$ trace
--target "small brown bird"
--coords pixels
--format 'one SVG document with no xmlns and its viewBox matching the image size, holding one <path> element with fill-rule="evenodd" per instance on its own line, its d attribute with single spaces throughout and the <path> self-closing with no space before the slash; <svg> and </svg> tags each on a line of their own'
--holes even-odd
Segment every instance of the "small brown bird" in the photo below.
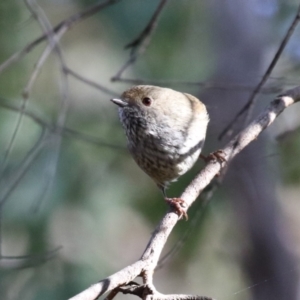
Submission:
<svg viewBox="0 0 300 300">
<path fill-rule="evenodd" d="M 146 85 L 138 85 L 127 90 L 122 94 L 121 99 L 111 99 L 111 101 L 119 106 L 119 116 L 126 133 L 128 142 L 128 147 L 134 159 L 141 169 L 147 173 L 155 182 L 164 195 L 166 201 L 174 206 L 180 217 L 183 215 L 187 217 L 185 210 L 183 208 L 184 200 L 177 198 L 166 198 L 166 189 L 169 183 L 174 181 L 189 170 L 196 162 L 201 152 L 205 139 L 207 126 L 209 119 L 205 105 L 197 98 L 189 94 L 178 92 L 168 88 Z"/>
</svg>

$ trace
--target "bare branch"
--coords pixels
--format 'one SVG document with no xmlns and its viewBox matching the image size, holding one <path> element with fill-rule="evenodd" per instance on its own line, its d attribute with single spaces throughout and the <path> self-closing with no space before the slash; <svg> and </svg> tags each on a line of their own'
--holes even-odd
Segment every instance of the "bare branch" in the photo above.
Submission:
<svg viewBox="0 0 300 300">
<path fill-rule="evenodd" d="M 37 77 L 45 61 L 51 52 L 52 49 L 49 45 L 43 52 L 35 67 L 33 72 L 25 88 L 24 88 L 22 93 L 23 99 L 21 106 L 19 110 L 19 114 L 16 121 L 16 125 L 9 143 L 4 156 L 1 166 L 0 174 L 4 174 L 5 170 L 10 154 L 12 150 L 19 131 L 21 127 L 23 118 L 28 102 L 30 92 L 32 88 L 33 84 Z"/>
<path fill-rule="evenodd" d="M 47 57 L 53 49 L 59 63 L 62 77 L 61 92 L 61 98 L 59 111 L 57 119 L 55 126 L 58 133 L 60 129 L 57 129 L 57 124 L 60 128 L 64 126 L 67 114 L 68 108 L 70 104 L 69 97 L 69 93 L 67 73 L 65 71 L 65 61 L 63 55 L 62 50 L 59 43 L 62 33 L 55 34 L 52 30 L 52 26 L 49 21 L 45 13 L 41 7 L 37 4 L 35 0 L 24 0 L 27 6 L 32 15 L 36 20 L 39 24 L 42 30 L 47 37 L 48 42 L 49 54 L 45 57 Z M 50 170 L 46 186 L 50 187 L 54 180 L 56 172 L 60 149 L 61 143 L 61 134 L 53 135 L 52 142 L 53 148 L 55 148 L 51 152 L 51 167 L 47 169 Z M 41 68 L 45 61 L 45 59 L 41 64 L 35 67 L 35 71 L 34 73 L 38 74 L 39 67 Z M 33 79 L 32 84 L 36 78 L 36 76 L 31 78 Z M 39 198 L 40 201 L 44 198 Z M 29 95 L 27 92 L 27 98 Z"/>
<path fill-rule="evenodd" d="M 42 127 L 46 128 L 49 132 L 56 134 L 61 134 L 80 140 L 96 145 L 96 146 L 112 148 L 116 150 L 118 150 L 125 151 L 125 147 L 118 145 L 105 142 L 100 139 L 75 130 L 64 126 L 63 127 L 59 127 L 59 132 L 57 132 L 57 127 L 56 127 L 52 124 L 46 121 L 35 113 L 31 111 L 25 110 L 24 115 L 30 118 L 37 124 Z M 5 99 L 0 97 L 0 106 L 1 106 L 12 111 L 19 112 L 22 108 L 11 104 Z"/>
<path fill-rule="evenodd" d="M 62 248 L 61 246 L 49 251 L 48 251 L 44 253 L 31 255 L 17 256 L 1 256 L 0 259 L 0 267 L 3 269 L 19 269 L 35 267 L 50 260 L 51 259 L 53 259 Z"/>
<path fill-rule="evenodd" d="M 103 86 L 97 83 L 82 76 L 78 73 L 70 69 L 69 67 L 65 66 L 65 72 L 66 72 L 75 78 L 97 89 L 109 95 L 114 96 L 119 96 L 119 93 L 113 92 L 115 91 L 110 90 Z"/>
<path fill-rule="evenodd" d="M 62 35 L 76 24 L 93 15 L 105 8 L 122 0 L 106 0 L 106 1 L 93 5 L 81 12 L 75 14 L 68 18 L 69 19 L 64 20 L 55 26 L 51 31 L 57 34 L 60 32 Z M 34 49 L 38 45 L 42 42 L 46 40 L 49 33 L 47 33 L 42 35 L 26 46 L 20 51 L 15 53 L 0 65 L 0 74 L 6 69 L 13 63 L 20 61 L 23 57 Z"/>
<path fill-rule="evenodd" d="M 156 28 L 157 28 L 159 16 L 160 16 L 162 12 L 165 5 L 167 4 L 168 0 L 161 0 L 150 20 L 149 22 L 137 38 L 125 46 L 125 50 L 127 48 L 131 48 L 131 51 L 130 56 L 128 60 L 120 69 L 116 74 L 116 75 L 111 78 L 112 81 L 116 81 L 120 80 L 120 78 L 123 72 L 131 65 L 135 62 L 137 58 L 145 52 L 151 41 L 152 36 Z"/>
<path fill-rule="evenodd" d="M 143 299 L 201 299 L 196 296 L 176 295 L 163 295 L 157 292 L 154 287 L 152 281 L 153 272 L 158 262 L 159 257 L 168 237 L 179 218 L 177 214 L 170 208 L 169 212 L 165 215 L 156 228 L 140 260 L 109 277 L 93 285 L 89 288 L 69 300 L 89 300 L 96 299 L 105 293 L 113 290 L 130 282 L 137 276 L 142 276 L 144 285 L 148 290 L 146 294 L 143 294 Z M 250 124 L 240 133 L 227 144 L 222 150 L 224 157 L 228 162 L 259 136 L 265 129 L 273 123 L 276 118 L 284 109 L 293 104 L 300 101 L 300 86 L 281 94 Z M 222 166 L 218 161 L 212 160 L 199 173 L 184 191 L 180 197 L 186 201 L 186 211 L 203 190 L 226 165 Z"/>
<path fill-rule="evenodd" d="M 251 94 L 247 102 L 237 114 L 234 118 L 224 129 L 219 136 L 219 140 L 222 140 L 226 134 L 227 135 L 230 136 L 229 132 L 234 125 L 241 116 L 246 112 L 247 113 L 244 124 L 247 125 L 251 116 L 255 103 L 256 96 L 260 91 L 263 86 L 267 81 L 278 61 L 281 55 L 293 33 L 297 26 L 300 20 L 300 5 L 299 5 L 296 16 L 288 29 L 286 34 L 284 37 L 271 62 L 264 74 L 262 78 Z"/>
<path fill-rule="evenodd" d="M 118 81 L 131 84 L 139 85 L 143 84 L 147 84 L 163 86 L 172 86 L 176 85 L 197 86 L 207 89 L 222 90 L 234 90 L 238 92 L 241 91 L 252 91 L 254 87 L 249 85 L 239 84 L 224 83 L 220 82 L 204 81 L 206 82 L 197 81 L 171 80 L 161 80 L 145 79 L 137 78 L 139 79 L 129 78 L 119 78 Z M 269 94 L 279 93 L 283 90 L 280 88 L 276 85 L 263 88 L 258 93 Z"/>
<path fill-rule="evenodd" d="M 29 151 L 26 156 L 22 163 L 20 164 L 18 168 L 13 174 L 10 178 L 6 178 L 5 187 L 2 187 L 1 192 L 2 192 L 0 198 L 0 211 L 10 195 L 17 185 L 27 172 L 39 155 L 41 151 L 45 145 L 47 141 L 45 131 L 44 129 L 41 135 L 37 141 Z"/>
<path fill-rule="evenodd" d="M 154 13 L 149 22 L 137 38 L 125 46 L 125 49 L 131 48 L 134 53 L 137 49 L 138 46 L 140 48 L 143 44 L 143 48 L 147 47 L 150 41 L 151 36 L 156 28 L 158 24 L 158 18 L 160 15 L 164 7 L 167 3 L 168 0 L 161 0 L 161 1 L 158 6 Z"/>
<path fill-rule="evenodd" d="M 29 97 L 33 86 L 45 62 L 51 53 L 52 49 L 56 47 L 56 42 L 50 43 L 51 36 L 49 39 L 49 45 L 46 47 L 35 66 L 33 71 L 22 93 L 23 101 L 21 108 L 20 113 L 17 119 L 16 126 L 13 133 L 7 149 L 5 152 L 4 159 L 2 165 L 2 169 L 0 173 L 4 173 L 9 156 L 11 152 L 18 133 L 21 127 L 23 118 L 28 102 Z M 25 3 L 32 15 L 36 20 L 41 21 L 38 14 L 32 6 L 33 6 L 32 0 L 25 0 Z M 61 37 L 61 33 L 60 34 Z"/>
</svg>

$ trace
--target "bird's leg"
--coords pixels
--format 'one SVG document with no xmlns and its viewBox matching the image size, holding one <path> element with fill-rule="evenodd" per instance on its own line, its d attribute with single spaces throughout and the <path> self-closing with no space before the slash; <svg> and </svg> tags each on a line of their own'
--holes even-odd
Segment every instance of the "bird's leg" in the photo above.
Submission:
<svg viewBox="0 0 300 300">
<path fill-rule="evenodd" d="M 183 199 L 179 198 L 170 198 L 166 197 L 164 198 L 167 203 L 175 209 L 175 212 L 179 215 L 179 219 L 181 219 L 183 217 L 187 220 L 188 220 L 188 216 L 185 209 L 186 203 Z"/>
<path fill-rule="evenodd" d="M 199 155 L 199 157 L 203 159 L 206 162 L 204 163 L 209 163 L 211 161 L 219 162 L 221 167 L 222 167 L 222 163 L 226 163 L 227 161 L 225 157 L 224 158 L 224 154 L 223 150 L 218 150 L 214 152 L 213 152 L 206 156 L 205 156 L 202 154 Z M 219 177 L 221 174 L 219 171 L 216 175 L 216 177 Z"/>
<path fill-rule="evenodd" d="M 200 158 L 201 158 L 207 163 L 213 160 L 217 161 L 221 164 L 227 161 L 225 157 L 224 156 L 224 152 L 222 150 L 218 150 L 214 152 L 213 152 L 206 156 L 202 154 L 200 154 Z"/>
<path fill-rule="evenodd" d="M 175 212 L 179 215 L 179 219 L 181 219 L 183 217 L 187 220 L 188 220 L 188 216 L 186 212 L 186 203 L 183 199 L 179 198 L 171 198 L 167 197 L 166 192 L 166 185 L 157 183 L 157 185 L 162 192 L 164 196 L 164 198 L 167 204 L 168 204 L 175 209 Z"/>
</svg>

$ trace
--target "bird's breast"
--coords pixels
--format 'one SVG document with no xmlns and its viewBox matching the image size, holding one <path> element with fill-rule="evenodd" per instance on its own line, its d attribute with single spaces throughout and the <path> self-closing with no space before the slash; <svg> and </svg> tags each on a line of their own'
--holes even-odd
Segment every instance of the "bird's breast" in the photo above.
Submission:
<svg viewBox="0 0 300 300">
<path fill-rule="evenodd" d="M 194 164 L 198 158 L 204 142 L 205 132 L 199 126 L 199 130 L 192 132 L 184 128 L 179 130 L 163 122 L 152 122 L 148 120 L 143 116 L 130 112 L 124 112 L 119 115 L 125 130 L 128 142 L 128 147 L 133 157 L 137 163 L 155 182 L 163 185 L 168 182 L 176 180 L 180 176 L 187 172 Z"/>
<path fill-rule="evenodd" d="M 199 156 L 202 147 L 202 143 L 195 143 L 190 147 L 190 141 L 185 143 L 183 139 L 177 136 L 172 139 L 166 139 L 155 134 L 136 133 L 135 137 L 128 140 L 129 149 L 138 165 L 156 182 L 162 184 L 176 180 L 180 176 L 187 172 L 192 167 Z"/>
</svg>

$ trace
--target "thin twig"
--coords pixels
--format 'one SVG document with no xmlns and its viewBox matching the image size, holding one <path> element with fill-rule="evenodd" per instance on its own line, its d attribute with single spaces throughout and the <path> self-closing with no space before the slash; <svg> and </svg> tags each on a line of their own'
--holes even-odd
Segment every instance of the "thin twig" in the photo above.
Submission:
<svg viewBox="0 0 300 300">
<path fill-rule="evenodd" d="M 84 77 L 78 73 L 72 70 L 68 67 L 65 67 L 65 72 L 66 72 L 75 78 L 97 89 L 109 95 L 114 96 L 119 96 L 119 93 L 113 91 L 106 88 L 106 87 Z"/>
<path fill-rule="evenodd" d="M 262 78 L 253 91 L 250 96 L 247 102 L 240 110 L 233 119 L 225 128 L 219 135 L 219 140 L 222 140 L 226 136 L 230 136 L 231 129 L 237 122 L 242 115 L 247 112 L 245 120 L 244 125 L 247 125 L 252 114 L 255 104 L 256 96 L 267 81 L 280 58 L 282 53 L 294 32 L 300 20 L 300 4 L 295 17 L 287 31 L 274 56 L 270 64 L 264 74 Z"/>
<path fill-rule="evenodd" d="M 42 68 L 50 54 L 53 49 L 55 49 L 62 63 L 64 62 L 62 58 L 60 49 L 56 45 L 64 32 L 59 31 L 57 37 L 49 36 L 49 45 L 46 47 L 35 66 L 33 71 L 22 93 L 23 100 L 21 108 L 19 115 L 17 119 L 16 126 L 13 133 L 5 154 L 0 172 L 0 175 L 3 175 L 11 152 L 13 148 L 17 135 L 21 127 L 24 113 L 28 104 L 29 99 L 32 88 Z M 33 17 L 41 23 L 43 22 L 34 8 L 33 9 L 34 2 L 30 0 L 24 0 Z M 45 32 L 47 26 L 43 26 Z"/>
<path fill-rule="evenodd" d="M 149 44 L 151 36 L 156 28 L 157 28 L 158 23 L 158 19 L 164 7 L 167 3 L 168 0 L 161 0 L 157 8 L 151 18 L 149 22 L 146 26 L 142 31 L 139 36 L 125 46 L 125 50 L 126 49 L 132 48 L 132 52 L 138 51 L 136 50 L 142 46 L 145 47 Z"/>
<path fill-rule="evenodd" d="M 197 296 L 188 295 L 190 298 L 185 298 L 187 295 L 173 295 L 169 298 L 168 295 L 162 295 L 156 291 L 152 283 L 152 275 L 154 270 L 157 265 L 161 252 L 172 230 L 180 217 L 173 211 L 174 207 L 170 209 L 160 222 L 153 233 L 140 260 L 103 280 L 99 281 L 77 295 L 69 299 L 72 300 L 92 300 L 96 299 L 105 293 L 113 290 L 128 283 L 143 274 L 144 284 L 145 289 L 143 295 L 143 299 L 199 299 Z M 269 126 L 273 123 L 277 116 L 289 106 L 300 101 L 300 86 L 281 94 L 250 124 L 227 144 L 222 151 L 224 158 L 227 160 L 234 157 L 253 141 Z M 185 200 L 187 210 L 197 198 L 206 186 L 210 183 L 223 167 L 220 162 L 211 160 L 187 187 L 180 197 Z M 145 294 L 147 286 L 149 291 Z"/>
<path fill-rule="evenodd" d="M 42 67 L 52 50 L 50 46 L 47 46 L 40 57 L 36 65 L 32 74 L 29 79 L 27 84 L 23 90 L 22 95 L 22 99 L 23 99 L 19 113 L 13 133 L 7 148 L 1 165 L 0 174 L 0 181 L 5 171 L 10 154 L 12 150 L 19 131 L 21 127 L 23 119 L 23 117 L 27 107 L 30 93 L 33 85 Z"/>
<path fill-rule="evenodd" d="M 33 146 L 28 152 L 23 161 L 19 164 L 18 169 L 13 172 L 13 176 L 7 178 L 3 185 L 3 179 L 0 183 L 2 183 L 3 187 L 1 187 L 0 202 L 0 259 L 2 254 L 2 229 L 3 207 L 6 202 L 11 194 L 30 168 L 39 155 L 44 146 L 46 142 L 46 132 L 44 128 L 42 128 L 42 132 L 36 143 Z"/>
<path fill-rule="evenodd" d="M 60 246 L 56 248 L 47 252 L 38 254 L 31 255 L 15 256 L 1 256 L 0 259 L 0 267 L 3 269 L 19 269 L 36 267 L 36 266 L 46 262 L 54 258 L 57 254 L 62 248 L 61 246 Z"/>
<path fill-rule="evenodd" d="M 125 147 L 118 145 L 105 142 L 97 138 L 75 130 L 64 126 L 59 128 L 60 130 L 61 131 L 57 132 L 57 127 L 54 127 L 54 125 L 46 121 L 35 113 L 31 111 L 27 110 L 23 114 L 28 117 L 34 121 L 34 122 L 40 126 L 45 128 L 50 132 L 57 134 L 63 135 L 80 140 L 87 142 L 96 146 L 112 148 L 116 150 L 118 150 L 125 151 Z M 0 106 L 15 112 L 19 112 L 21 109 L 21 107 L 15 106 L 11 104 L 5 99 L 1 97 L 0 98 Z"/>
<path fill-rule="evenodd" d="M 93 15 L 105 8 L 122 0 L 107 0 L 96 4 L 89 7 L 85 10 L 81 12 L 77 13 L 73 15 L 67 19 L 62 21 L 54 27 L 51 31 L 55 33 L 62 32 L 64 33 L 70 29 L 76 24 Z M 42 42 L 46 40 L 48 33 L 42 35 L 36 39 L 32 42 L 28 44 L 21 50 L 17 52 L 12 55 L 0 65 L 0 74 L 6 69 L 13 63 L 20 61 L 23 57 L 34 49 L 38 45 Z"/>
<path fill-rule="evenodd" d="M 125 46 L 125 49 L 130 48 L 131 48 L 130 56 L 129 58 L 116 74 L 110 79 L 113 81 L 118 81 L 125 70 L 137 60 L 137 58 L 145 52 L 151 41 L 152 36 L 156 28 L 157 28 L 159 17 L 168 1 L 169 0 L 161 0 L 156 9 L 150 20 L 146 26 L 142 31 L 137 38 L 136 38 L 131 42 Z"/>
<path fill-rule="evenodd" d="M 62 131 L 63 131 L 69 103 L 68 98 L 69 93 L 68 91 L 66 66 L 63 59 L 62 52 L 59 46 L 58 42 L 64 33 L 71 28 L 71 26 L 103 9 L 103 8 L 121 0 L 112 0 L 99 3 L 90 7 L 85 11 L 78 13 L 63 21 L 53 28 L 40 6 L 33 0 L 26 0 L 25 2 L 32 15 L 38 22 L 41 26 L 45 34 L 29 44 L 22 50 L 14 54 L 0 65 L 0 73 L 2 72 L 12 64 L 20 60 L 36 46 L 47 38 L 48 40 L 48 45 L 41 56 L 32 73 L 27 84 L 22 92 L 23 100 L 21 107 L 16 110 L 19 114 L 16 126 L 4 156 L 3 166 L 0 171 L 4 173 L 7 162 L 23 120 L 24 115 L 31 115 L 32 119 L 42 126 L 43 132 L 45 132 L 42 120 L 31 114 L 26 112 L 26 108 L 31 90 L 41 69 L 50 53 L 54 49 L 60 62 L 63 83 L 61 107 L 59 113 L 56 124 L 51 126 L 53 131 L 57 133 L 56 143 L 55 160 L 57 165 L 58 156 Z M 8 180 L 8 185 L 1 189 L 2 193 L 0 199 L 0 256 L 1 254 L 1 231 L 3 206 L 20 181 L 35 161 L 44 145 L 44 135 L 42 135 L 35 145 L 32 147 L 19 167 Z M 75 134 L 71 131 L 73 135 Z"/>
<path fill-rule="evenodd" d="M 25 116 L 28 117 L 37 124 L 42 127 L 47 127 L 47 129 L 51 130 L 52 127 L 51 127 L 50 123 L 49 123 L 32 111 L 27 110 L 23 112 Z M 0 97 L 0 106 L 11 111 L 19 113 L 21 110 L 23 105 L 19 106 L 11 104 L 8 100 L 2 97 Z"/>
<path fill-rule="evenodd" d="M 62 77 L 62 86 L 60 106 L 59 112 L 55 126 L 56 127 L 56 131 L 60 131 L 60 129 L 57 130 L 57 126 L 62 127 L 64 126 L 66 118 L 69 105 L 69 93 L 67 73 L 65 70 L 66 66 L 62 51 L 59 42 L 61 36 L 61 32 L 55 34 L 52 30 L 52 26 L 49 21 L 45 13 L 41 7 L 37 4 L 35 0 L 24 0 L 28 8 L 33 16 L 39 24 L 43 32 L 47 35 L 48 45 L 49 49 L 54 51 L 58 60 Z M 47 184 L 50 187 L 53 183 L 55 178 L 60 150 L 61 142 L 61 134 L 53 135 L 54 149 L 49 153 L 52 157 L 51 162 L 48 167 L 51 171 Z M 41 201 L 44 198 L 40 198 Z M 36 206 L 37 208 L 40 206 Z"/>
<path fill-rule="evenodd" d="M 148 84 L 162 86 L 176 86 L 180 85 L 191 86 L 197 86 L 201 87 L 205 89 L 224 90 L 231 90 L 239 92 L 242 91 L 252 91 L 254 87 L 249 85 L 239 84 L 232 84 L 208 81 L 203 82 L 199 81 L 195 81 L 173 80 L 161 80 L 145 79 L 137 78 L 139 79 L 129 78 L 119 78 L 118 81 L 120 82 L 132 84 L 137 85 Z M 260 90 L 260 93 L 267 94 L 281 93 L 282 89 L 283 88 L 279 88 L 277 84 L 273 86 L 265 87 Z"/>
<path fill-rule="evenodd" d="M 5 187 L 2 187 L 1 190 L 2 194 L 0 198 L 0 211 L 3 207 L 3 206 L 12 192 L 13 192 L 15 188 L 27 172 L 39 155 L 41 151 L 45 145 L 47 140 L 46 136 L 46 132 L 44 129 L 41 135 L 37 141 L 29 151 L 26 156 L 22 163 L 19 165 L 18 169 L 14 172 L 13 176 L 10 176 L 13 178 L 7 178 L 6 182 L 5 183 Z"/>
<path fill-rule="evenodd" d="M 70 128 L 66 128 L 65 126 L 63 134 L 64 133 L 67 134 L 69 136 L 95 145 L 98 146 L 110 148 L 117 150 L 124 151 L 125 153 L 126 147 L 114 144 L 103 142 L 105 141 L 100 140 L 97 138 L 81 133 Z"/>
<path fill-rule="evenodd" d="M 31 90 L 36 79 L 41 70 L 41 69 L 52 50 L 55 46 L 57 44 L 53 43 L 49 44 L 42 54 L 36 65 L 32 74 L 29 79 L 28 83 L 27 84 L 23 90 L 22 97 L 23 95 L 23 102 L 19 111 L 20 113 L 18 117 L 17 123 L 10 142 L 4 157 L 4 161 L 3 161 L 1 174 L 4 174 L 7 161 L 14 144 L 14 142 L 21 127 L 22 122 L 23 118 L 28 102 Z M 28 0 L 24 2 L 27 3 L 28 7 L 32 13 L 33 16 L 37 19 L 38 17 L 30 5 L 31 4 Z M 58 39 L 61 37 L 64 32 L 59 30 L 58 35 Z"/>
</svg>

